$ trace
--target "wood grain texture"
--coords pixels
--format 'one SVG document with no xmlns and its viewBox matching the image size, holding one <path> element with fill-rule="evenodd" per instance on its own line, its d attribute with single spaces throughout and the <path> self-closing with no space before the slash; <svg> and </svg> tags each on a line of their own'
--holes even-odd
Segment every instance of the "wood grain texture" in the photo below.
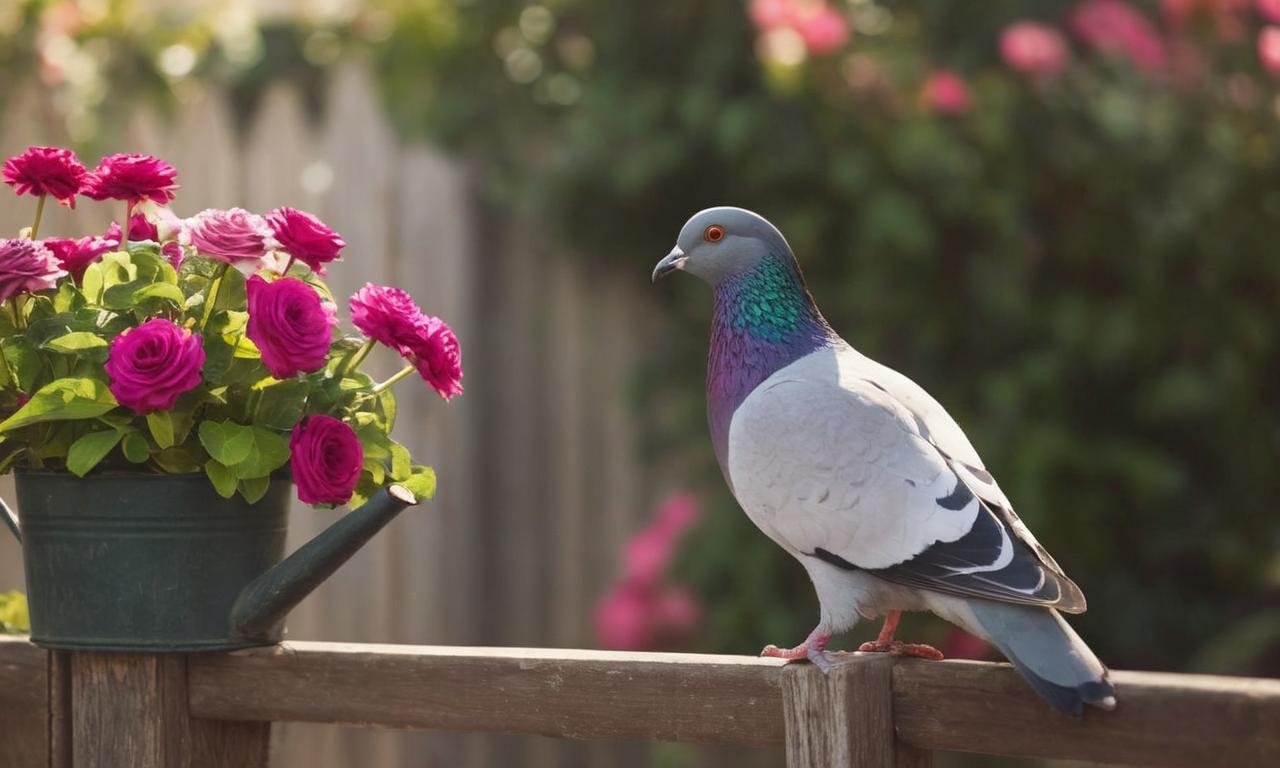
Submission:
<svg viewBox="0 0 1280 768">
<path fill-rule="evenodd" d="M 1091 709 L 1079 720 L 1058 713 L 1038 698 L 1009 665 L 958 661 L 938 663 L 903 660 L 894 668 L 895 720 L 899 737 L 912 745 L 927 749 L 1155 766 L 1198 768 L 1209 766 L 1280 766 L 1280 680 L 1112 671 L 1119 707 L 1112 713 Z"/>
<path fill-rule="evenodd" d="M 7 768 L 43 768 L 49 764 L 49 674 L 50 654 L 22 639 L 0 636 L 0 766 Z"/>
<path fill-rule="evenodd" d="M 75 768 L 261 768 L 267 767 L 269 723 L 218 722 L 191 718 L 187 704 L 186 657 L 133 654 L 76 653 L 71 655 L 71 765 Z"/>
<path fill-rule="evenodd" d="M 895 761 L 893 718 L 892 679 L 893 658 L 885 655 L 859 655 L 840 660 L 827 674 L 809 664 L 787 666 L 783 673 L 783 711 L 786 729 L 787 768 L 829 768 L 839 766 L 858 768 L 893 768 Z"/>
<path fill-rule="evenodd" d="M 192 714 L 206 718 L 319 722 L 405 728 L 535 734 L 574 739 L 649 739 L 682 742 L 774 744 L 782 742 L 780 663 L 746 657 L 519 649 L 498 649 L 296 643 L 277 648 L 192 658 L 189 678 Z"/>
</svg>

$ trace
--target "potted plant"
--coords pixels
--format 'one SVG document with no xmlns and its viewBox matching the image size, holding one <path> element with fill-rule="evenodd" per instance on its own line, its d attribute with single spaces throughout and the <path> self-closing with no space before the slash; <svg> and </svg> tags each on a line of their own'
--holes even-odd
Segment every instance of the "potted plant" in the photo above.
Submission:
<svg viewBox="0 0 1280 768">
<path fill-rule="evenodd" d="M 23 541 L 33 641 L 50 647 L 140 650 L 208 650 L 275 642 L 282 636 L 282 615 L 406 505 L 434 494 L 435 474 L 389 436 L 397 416 L 393 384 L 417 374 L 447 400 L 461 392 L 459 347 L 453 332 L 396 288 L 368 284 L 348 300 L 350 318 L 362 336 L 341 335 L 334 299 L 324 281 L 326 265 L 338 259 L 346 243 L 313 215 L 283 207 L 261 216 L 239 209 L 205 211 L 184 220 L 168 209 L 178 187 L 174 168 L 150 155 L 111 155 L 88 171 L 68 149 L 34 147 L 4 162 L 3 179 L 19 194 L 36 196 L 34 223 L 16 238 L 0 240 L 0 472 L 15 471 L 20 522 L 5 508 L 3 518 Z M 40 218 L 48 199 L 73 208 L 78 197 L 116 201 L 124 217 L 101 236 L 39 239 Z M 311 505 L 360 507 L 282 564 L 287 508 L 292 495 Z M 360 367 L 376 343 L 388 346 L 405 359 L 402 371 L 378 383 Z"/>
</svg>

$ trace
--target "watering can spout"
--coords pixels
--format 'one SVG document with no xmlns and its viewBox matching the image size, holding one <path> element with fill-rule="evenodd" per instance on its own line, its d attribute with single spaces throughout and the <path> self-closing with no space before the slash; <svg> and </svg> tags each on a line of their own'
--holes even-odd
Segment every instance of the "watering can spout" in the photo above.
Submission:
<svg viewBox="0 0 1280 768">
<path fill-rule="evenodd" d="M 372 537 L 407 507 L 418 503 L 413 494 L 402 486 L 391 485 L 375 494 L 367 503 L 346 515 L 244 588 L 231 609 L 231 626 L 234 636 L 245 641 L 261 640 L 272 636 L 290 611 L 352 556 Z"/>
</svg>

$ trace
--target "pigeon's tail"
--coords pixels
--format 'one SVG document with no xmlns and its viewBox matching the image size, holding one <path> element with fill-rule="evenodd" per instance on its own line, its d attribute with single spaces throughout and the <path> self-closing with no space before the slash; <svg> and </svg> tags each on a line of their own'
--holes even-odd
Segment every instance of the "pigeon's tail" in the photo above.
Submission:
<svg viewBox="0 0 1280 768">
<path fill-rule="evenodd" d="M 1116 704 L 1114 690 L 1105 667 L 1057 611 L 1052 609 L 971 599 L 968 605 L 980 634 L 1000 649 L 1036 691 L 1058 710 L 1077 717 L 1082 716 L 1085 703 L 1110 711 Z"/>
</svg>

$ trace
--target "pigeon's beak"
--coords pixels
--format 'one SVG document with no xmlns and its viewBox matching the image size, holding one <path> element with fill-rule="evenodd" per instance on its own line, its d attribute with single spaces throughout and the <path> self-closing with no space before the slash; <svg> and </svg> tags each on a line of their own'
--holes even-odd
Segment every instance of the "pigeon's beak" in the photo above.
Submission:
<svg viewBox="0 0 1280 768">
<path fill-rule="evenodd" d="M 676 245 L 670 253 L 657 263 L 652 274 L 652 281 L 655 282 L 666 275 L 675 270 L 682 269 L 687 257 L 680 247 Z"/>
</svg>

